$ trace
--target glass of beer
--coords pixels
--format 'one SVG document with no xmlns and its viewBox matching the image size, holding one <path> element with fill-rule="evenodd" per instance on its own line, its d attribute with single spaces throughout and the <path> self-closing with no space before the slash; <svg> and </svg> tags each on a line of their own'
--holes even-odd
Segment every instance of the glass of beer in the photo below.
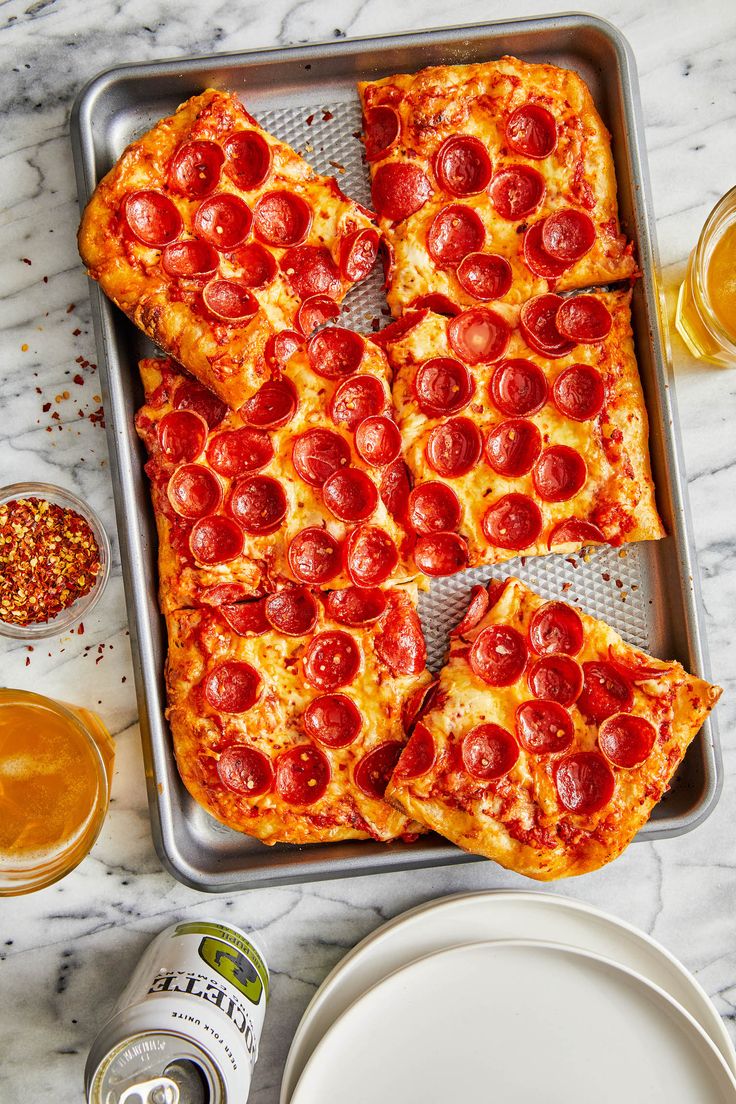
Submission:
<svg viewBox="0 0 736 1104">
<path fill-rule="evenodd" d="M 715 206 L 705 223 L 696 247 L 690 256 L 685 280 L 680 289 L 675 320 L 678 331 L 693 355 L 700 359 L 723 367 L 736 366 L 736 188 L 732 188 Z"/>
<path fill-rule="evenodd" d="M 29 692 L 12 689 L 0 689 L 0 896 L 18 895 L 45 887 L 65 876 L 86 856 L 100 832 L 108 806 L 114 750 L 111 738 L 95 713 Z"/>
</svg>

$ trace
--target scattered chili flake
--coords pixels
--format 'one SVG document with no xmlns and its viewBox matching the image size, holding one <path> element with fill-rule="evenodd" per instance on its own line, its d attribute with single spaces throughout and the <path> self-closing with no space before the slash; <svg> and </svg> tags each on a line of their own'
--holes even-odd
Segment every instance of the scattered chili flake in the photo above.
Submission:
<svg viewBox="0 0 736 1104">
<path fill-rule="evenodd" d="M 72 332 L 72 336 L 76 336 L 74 337 L 80 336 L 82 332 L 80 328 L 75 328 Z"/>
<path fill-rule="evenodd" d="M 73 382 L 78 385 L 83 385 L 84 381 L 84 378 L 79 374 L 78 374 L 73 377 Z"/>
<path fill-rule="evenodd" d="M 43 282 L 44 284 L 48 284 L 49 280 L 49 278 L 47 275 L 43 277 Z"/>
<path fill-rule="evenodd" d="M 28 258 L 23 256 L 22 261 L 27 265 L 32 265 L 32 261 Z"/>
<path fill-rule="evenodd" d="M 311 126 L 313 122 L 314 118 L 314 114 L 310 114 L 306 119 L 306 124 L 307 126 Z"/>
<path fill-rule="evenodd" d="M 46 413 L 51 409 L 51 402 L 45 402 L 42 406 L 42 410 L 45 414 Z"/>
<path fill-rule="evenodd" d="M 328 110 L 324 110 L 322 120 L 326 122 L 331 120 L 335 117 L 332 112 Z"/>
<path fill-rule="evenodd" d="M 74 510 L 62 508 L 46 500 L 34 497 L 15 499 L 0 505 L 0 620 L 21 626 L 50 620 L 91 589 L 101 568 L 99 547 L 87 521 Z"/>
<path fill-rule="evenodd" d="M 88 420 L 94 424 L 99 424 L 103 428 L 105 428 L 104 410 L 101 405 L 96 411 L 90 413 L 88 416 Z"/>
<path fill-rule="evenodd" d="M 25 665 L 26 667 L 30 666 L 31 661 L 29 656 L 28 655 L 25 659 Z"/>
<path fill-rule="evenodd" d="M 68 305 L 66 309 L 66 313 L 69 314 L 75 309 L 75 302 L 74 304 L 73 302 Z"/>
</svg>

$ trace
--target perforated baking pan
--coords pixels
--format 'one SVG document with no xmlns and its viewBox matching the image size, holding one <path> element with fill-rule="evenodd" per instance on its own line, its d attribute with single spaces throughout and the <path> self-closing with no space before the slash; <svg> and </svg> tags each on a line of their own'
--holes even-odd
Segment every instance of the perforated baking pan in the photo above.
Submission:
<svg viewBox="0 0 736 1104">
<path fill-rule="evenodd" d="M 659 508 L 670 536 L 659 542 L 596 551 L 587 557 L 551 555 L 435 581 L 421 603 L 431 667 L 441 665 L 449 628 L 458 618 L 474 581 L 515 573 L 547 597 L 561 597 L 608 621 L 631 643 L 664 658 L 676 658 L 695 674 L 710 677 L 680 446 L 672 376 L 664 354 L 657 285 L 658 266 L 635 60 L 626 41 L 613 26 L 587 15 L 571 14 L 270 50 L 121 66 L 98 75 L 82 90 L 72 111 L 71 132 L 81 206 L 127 144 L 186 99 L 209 86 L 235 91 L 264 126 L 302 152 L 318 171 L 337 175 L 344 190 L 359 201 L 369 201 L 368 173 L 361 159 L 360 114 L 355 82 L 433 65 L 484 61 L 509 53 L 574 69 L 585 79 L 612 137 L 622 224 L 635 241 L 643 274 L 634 290 L 633 321 L 637 353 L 651 425 L 651 454 Z M 410 845 L 367 842 L 268 847 L 220 825 L 192 801 L 179 780 L 164 714 L 165 628 L 157 607 L 156 531 L 133 417 L 143 398 L 135 363 L 153 348 L 92 283 L 90 290 L 101 377 L 154 839 L 161 860 L 176 878 L 197 889 L 214 892 L 470 861 L 475 859 L 432 835 Z M 715 723 L 710 718 L 690 748 L 673 786 L 638 838 L 658 839 L 692 830 L 710 814 L 721 792 L 721 763 Z M 342 314 L 347 324 L 366 331 L 386 307 L 377 276 L 354 289 Z"/>
</svg>

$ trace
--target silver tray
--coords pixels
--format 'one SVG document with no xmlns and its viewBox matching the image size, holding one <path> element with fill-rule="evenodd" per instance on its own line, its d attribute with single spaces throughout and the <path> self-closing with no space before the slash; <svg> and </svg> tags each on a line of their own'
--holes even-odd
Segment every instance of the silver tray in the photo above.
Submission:
<svg viewBox="0 0 736 1104">
<path fill-rule="evenodd" d="M 507 53 L 576 69 L 586 81 L 612 135 L 622 224 L 636 242 L 643 276 L 634 290 L 633 321 L 637 353 L 651 425 L 651 454 L 660 511 L 670 536 L 663 541 L 597 551 L 588 558 L 551 555 L 435 581 L 421 604 L 431 667 L 441 664 L 449 627 L 457 620 L 472 582 L 513 572 L 547 596 L 562 596 L 606 620 L 633 644 L 664 658 L 677 658 L 691 671 L 708 679 L 709 672 L 671 372 L 664 356 L 656 275 L 658 267 L 636 67 L 628 42 L 611 25 L 588 15 L 574 14 L 306 46 L 123 66 L 101 73 L 82 90 L 73 109 L 71 129 L 80 203 L 83 207 L 95 186 L 130 141 L 207 85 L 235 91 L 264 126 L 302 152 L 318 171 L 338 174 L 343 189 L 358 200 L 368 201 L 368 177 L 355 134 L 361 127 L 355 81 L 440 64 L 482 61 Z M 410 845 L 367 842 L 267 847 L 219 824 L 192 801 L 179 780 L 164 712 L 165 629 L 156 604 L 156 534 L 133 416 L 143 397 L 135 366 L 138 357 L 151 354 L 151 345 L 93 285 L 90 290 L 104 401 L 154 841 L 162 862 L 177 879 L 198 889 L 213 892 L 469 861 L 476 859 L 432 835 Z M 712 812 L 721 791 L 721 762 L 715 723 L 708 720 L 690 748 L 671 790 L 637 838 L 658 839 L 692 830 Z M 385 305 L 377 277 L 359 286 L 351 295 L 342 316 L 357 329 L 367 329 Z"/>
</svg>

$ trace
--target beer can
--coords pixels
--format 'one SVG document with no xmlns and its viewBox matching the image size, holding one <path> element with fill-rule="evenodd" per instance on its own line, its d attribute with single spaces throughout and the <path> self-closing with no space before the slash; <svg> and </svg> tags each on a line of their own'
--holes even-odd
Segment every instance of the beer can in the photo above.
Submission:
<svg viewBox="0 0 736 1104">
<path fill-rule="evenodd" d="M 265 960 L 249 934 L 213 919 L 176 923 L 159 934 L 148 947 L 115 1006 L 111 1017 L 95 1039 L 84 1071 L 88 1104 L 245 1104 L 251 1083 L 269 992 L 269 976 Z"/>
</svg>

